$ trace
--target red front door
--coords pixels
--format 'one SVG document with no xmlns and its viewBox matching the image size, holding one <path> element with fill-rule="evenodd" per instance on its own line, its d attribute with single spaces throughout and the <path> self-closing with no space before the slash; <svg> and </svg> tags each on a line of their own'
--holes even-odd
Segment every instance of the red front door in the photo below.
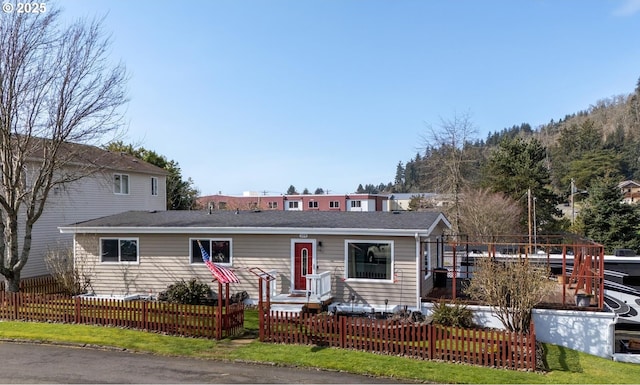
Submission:
<svg viewBox="0 0 640 385">
<path fill-rule="evenodd" d="M 294 275 L 293 279 L 294 285 L 293 290 L 306 290 L 306 274 L 313 274 L 313 243 L 309 242 L 296 242 L 294 245 Z"/>
</svg>

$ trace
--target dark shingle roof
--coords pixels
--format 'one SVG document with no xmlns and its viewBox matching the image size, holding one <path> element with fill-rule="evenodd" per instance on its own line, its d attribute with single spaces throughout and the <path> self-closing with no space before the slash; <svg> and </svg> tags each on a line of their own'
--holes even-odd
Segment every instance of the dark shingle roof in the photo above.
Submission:
<svg viewBox="0 0 640 385">
<path fill-rule="evenodd" d="M 62 148 L 66 147 L 75 154 L 76 161 L 96 164 L 103 168 L 118 171 L 138 172 L 147 174 L 168 175 L 167 171 L 150 163 L 144 161 L 126 153 L 114 152 L 102 149 L 98 147 L 88 145 L 72 143 L 65 143 Z"/>
<path fill-rule="evenodd" d="M 92 145 L 68 142 L 65 142 L 60 144 L 59 155 L 60 160 L 65 163 L 87 166 L 94 166 L 100 169 L 103 169 L 126 172 L 136 172 L 148 174 L 167 175 L 167 171 L 150 163 L 141 160 L 130 154 L 117 152 L 112 152 Z M 45 153 L 45 149 L 51 142 L 47 139 L 33 137 L 29 138 L 30 148 L 30 157 L 34 159 L 43 159 Z"/>
<path fill-rule="evenodd" d="M 426 230 L 430 228 L 440 219 L 447 220 L 438 212 L 341 212 L 313 211 L 241 211 L 237 213 L 233 211 L 214 211 L 210 214 L 205 210 L 200 211 L 159 211 L 155 212 L 141 211 L 132 211 L 64 226 L 76 232 L 83 232 L 81 228 L 129 228 L 163 229 L 161 228 L 258 228 L 271 229 L 275 228 L 334 229 L 378 229 L 401 230 Z"/>
</svg>

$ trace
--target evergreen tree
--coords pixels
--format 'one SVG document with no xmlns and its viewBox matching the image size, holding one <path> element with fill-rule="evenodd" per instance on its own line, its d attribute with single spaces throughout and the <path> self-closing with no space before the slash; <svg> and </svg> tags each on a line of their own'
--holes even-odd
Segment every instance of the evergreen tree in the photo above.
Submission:
<svg viewBox="0 0 640 385">
<path fill-rule="evenodd" d="M 121 141 L 111 143 L 103 148 L 112 152 L 122 152 L 127 153 L 156 166 L 164 169 L 168 172 L 166 184 L 166 188 L 167 210 L 187 210 L 194 209 L 199 191 L 193 186 L 194 182 L 190 177 L 184 181 L 179 164 L 173 160 L 169 161 L 165 156 L 157 154 L 155 151 L 148 150 L 143 147 L 136 148 L 131 144 L 125 144 Z"/>
<path fill-rule="evenodd" d="M 314 192 L 315 195 L 319 195 L 324 194 L 324 190 L 322 188 L 318 187 Z"/>
<path fill-rule="evenodd" d="M 419 162 L 413 161 L 407 163 L 405 169 L 405 182 L 403 188 L 399 192 L 404 193 L 412 191 L 415 191 L 419 189 L 420 181 L 420 175 L 418 169 Z"/>
<path fill-rule="evenodd" d="M 375 194 L 379 193 L 379 191 L 378 187 L 377 187 L 372 184 L 366 184 L 363 188 L 360 184 L 357 192 L 359 193 L 368 194 Z M 382 184 L 382 188 L 383 187 L 386 185 Z"/>
<path fill-rule="evenodd" d="M 405 185 L 405 170 L 402 161 L 400 161 L 397 166 L 396 169 L 396 174 L 394 182 L 394 187 L 395 191 L 400 192 L 404 191 Z"/>
<path fill-rule="evenodd" d="M 612 253 L 615 248 L 627 248 L 640 251 L 640 207 L 622 202 L 623 196 L 617 180 L 607 176 L 597 181 L 589 191 L 589 196 L 584 202 L 584 206 L 578 217 L 586 237 L 604 245 L 607 253 Z"/>
<path fill-rule="evenodd" d="M 167 179 L 167 210 L 189 210 L 195 208 L 196 199 L 199 194 L 199 191 L 193 187 L 193 181 L 191 178 L 183 179 L 180 167 L 178 163 L 172 160 L 166 163 L 164 168 L 169 172 Z"/>
<path fill-rule="evenodd" d="M 290 185 L 288 189 L 287 190 L 286 195 L 297 195 L 299 194 L 296 189 L 293 185 Z"/>
<path fill-rule="evenodd" d="M 521 205 L 524 215 L 521 222 L 526 229 L 529 223 L 530 203 L 528 197 L 529 189 L 536 202 L 536 224 L 542 233 L 554 233 L 560 230 L 557 218 L 563 213 L 556 207 L 560 202 L 559 198 L 550 188 L 550 174 L 545 165 L 546 155 L 546 150 L 538 140 L 534 138 L 526 139 L 517 138 L 513 139 L 504 139 L 490 157 L 485 173 L 487 186 L 494 192 L 502 192 Z"/>
<path fill-rule="evenodd" d="M 576 185 L 581 189 L 587 189 L 591 187 L 592 182 L 604 177 L 608 175 L 609 177 L 614 178 L 620 181 L 626 178 L 621 172 L 624 167 L 621 159 L 621 155 L 615 151 L 611 150 L 598 149 L 593 151 L 584 153 L 581 157 L 570 161 L 567 165 L 567 175 L 561 180 L 565 186 L 569 186 L 572 177 L 575 181 Z"/>
</svg>

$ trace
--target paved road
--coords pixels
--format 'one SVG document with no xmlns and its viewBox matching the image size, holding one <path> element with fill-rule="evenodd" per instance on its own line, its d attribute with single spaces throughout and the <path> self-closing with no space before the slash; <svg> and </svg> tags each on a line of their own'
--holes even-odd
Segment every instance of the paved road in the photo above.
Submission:
<svg viewBox="0 0 640 385">
<path fill-rule="evenodd" d="M 383 379 L 337 372 L 305 369 L 301 368 L 288 368 L 266 365 L 167 357 L 123 351 L 29 343 L 0 342 L 0 358 L 2 365 L 0 372 L 0 383 L 4 384 L 31 383 L 58 383 L 71 384 L 85 383 L 117 384 L 218 383 L 258 384 L 265 383 L 312 383 L 321 384 L 374 383 L 401 383 L 390 379 Z"/>
</svg>

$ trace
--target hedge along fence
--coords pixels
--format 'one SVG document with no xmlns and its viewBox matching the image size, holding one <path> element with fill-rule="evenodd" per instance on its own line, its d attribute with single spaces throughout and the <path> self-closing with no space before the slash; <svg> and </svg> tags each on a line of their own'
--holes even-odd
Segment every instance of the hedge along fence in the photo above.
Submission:
<svg viewBox="0 0 640 385">
<path fill-rule="evenodd" d="M 125 301 L 114 299 L 84 297 L 70 297 L 62 295 L 0 292 L 0 318 L 8 320 L 17 320 L 43 322 L 56 322 L 115 326 L 194 337 L 222 338 L 238 334 L 243 330 L 244 318 L 244 307 L 242 303 L 232 304 L 227 308 L 221 306 L 189 305 L 148 301 Z"/>
<path fill-rule="evenodd" d="M 275 311 L 264 315 L 260 333 L 262 342 L 298 344 L 311 344 L 406 356 L 411 358 L 460 362 L 484 366 L 524 370 L 536 370 L 536 343 L 533 325 L 529 334 L 494 330 L 468 329 L 428 324 L 420 324 L 394 320 L 378 320 L 340 315 L 279 312 Z"/>
</svg>

